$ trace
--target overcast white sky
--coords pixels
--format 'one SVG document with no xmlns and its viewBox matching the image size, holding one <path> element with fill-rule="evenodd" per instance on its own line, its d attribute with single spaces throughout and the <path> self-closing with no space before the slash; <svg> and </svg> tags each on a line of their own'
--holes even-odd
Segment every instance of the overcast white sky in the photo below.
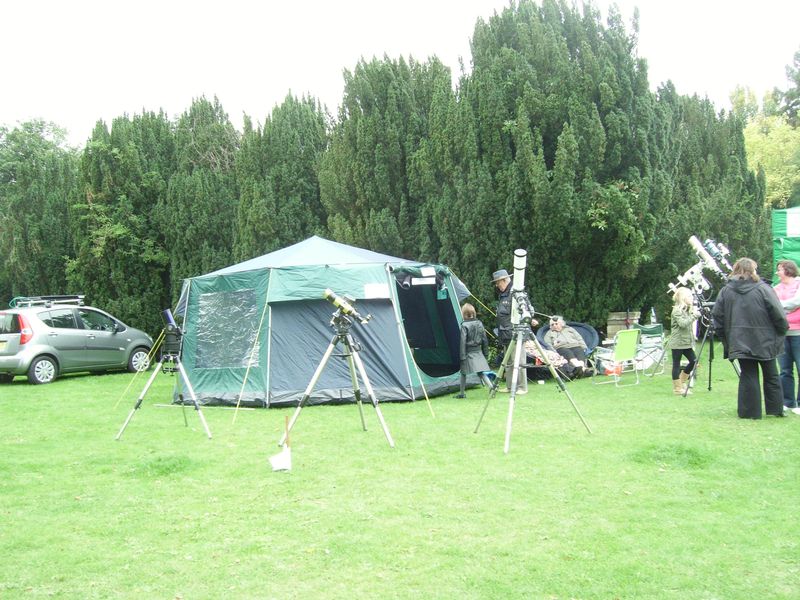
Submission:
<svg viewBox="0 0 800 600">
<path fill-rule="evenodd" d="M 33 118 L 43 118 L 68 129 L 71 144 L 83 146 L 97 120 L 162 108 L 173 118 L 187 109 L 196 96 L 218 97 L 234 124 L 240 128 L 245 113 L 260 123 L 290 91 L 295 95 L 312 94 L 335 114 L 343 92 L 342 70 L 354 68 L 359 58 L 411 56 L 422 61 L 435 54 L 457 74 L 459 56 L 470 69 L 469 40 L 478 17 L 486 19 L 509 4 L 506 0 L 281 0 L 222 0 L 217 2 L 174 0 L 6 0 L 0 4 L 0 50 L 3 86 L 0 92 L 0 125 L 12 126 Z M 640 55 L 648 60 L 651 87 L 671 78 L 680 93 L 706 95 L 720 108 L 727 107 L 729 94 L 737 84 L 751 86 L 760 97 L 772 87 L 787 88 L 785 69 L 800 46 L 800 1 L 796 0 L 616 0 L 628 26 L 635 6 L 640 7 Z M 597 0 L 604 18 L 612 0 Z"/>
</svg>

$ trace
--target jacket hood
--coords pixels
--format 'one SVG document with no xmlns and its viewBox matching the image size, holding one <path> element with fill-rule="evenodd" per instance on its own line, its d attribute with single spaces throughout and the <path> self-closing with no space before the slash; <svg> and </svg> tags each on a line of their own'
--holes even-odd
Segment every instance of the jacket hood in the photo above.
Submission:
<svg viewBox="0 0 800 600">
<path fill-rule="evenodd" d="M 740 279 L 731 279 L 728 284 L 732 290 L 739 294 L 743 295 L 748 293 L 755 289 L 759 284 L 760 282 L 753 281 L 750 279 Z"/>
</svg>

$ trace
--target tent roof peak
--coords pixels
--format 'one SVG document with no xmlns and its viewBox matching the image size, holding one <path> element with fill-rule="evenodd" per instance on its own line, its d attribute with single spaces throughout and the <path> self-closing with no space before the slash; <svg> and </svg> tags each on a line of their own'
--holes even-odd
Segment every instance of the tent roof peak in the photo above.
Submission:
<svg viewBox="0 0 800 600">
<path fill-rule="evenodd" d="M 303 266 L 345 264 L 386 264 L 409 263 L 418 264 L 416 261 L 395 257 L 333 241 L 314 235 L 302 241 L 259 257 L 253 258 L 206 275 L 219 275 L 258 269 Z"/>
</svg>

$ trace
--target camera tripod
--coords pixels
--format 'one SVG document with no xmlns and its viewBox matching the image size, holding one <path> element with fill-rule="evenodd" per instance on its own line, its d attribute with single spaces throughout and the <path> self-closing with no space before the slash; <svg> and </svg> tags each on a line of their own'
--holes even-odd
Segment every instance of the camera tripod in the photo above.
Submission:
<svg viewBox="0 0 800 600">
<path fill-rule="evenodd" d="M 208 438 L 212 439 L 212 436 L 198 402 L 193 388 L 186 372 L 180 360 L 179 349 L 178 334 L 168 329 L 166 333 L 164 346 L 168 348 L 162 355 L 153 372 L 115 438 L 119 440 L 135 413 L 140 407 L 146 394 L 160 372 L 173 372 L 177 371 L 190 395 L 194 408 L 198 415 Z M 185 412 L 183 393 L 179 390 L 179 398 L 183 411 L 185 425 L 188 426 L 188 421 Z"/>
<path fill-rule="evenodd" d="M 352 383 L 352 387 L 362 423 L 363 431 L 367 430 L 362 406 L 361 391 L 358 384 L 357 371 L 360 376 L 369 397 L 373 405 L 390 447 L 394 448 L 394 442 L 382 415 L 378 403 L 359 354 L 360 348 L 359 344 L 355 342 L 350 332 L 352 321 L 346 313 L 358 315 L 349 305 L 343 303 L 345 308 L 334 302 L 339 308 L 333 315 L 330 323 L 335 332 L 294 413 L 288 423 L 278 445 L 282 446 L 299 416 L 300 412 L 308 400 L 314 388 L 334 350 L 340 342 L 344 347 L 344 351 L 336 356 L 347 358 Z"/>
<path fill-rule="evenodd" d="M 509 408 L 507 417 L 504 447 L 504 453 L 509 453 L 513 414 L 518 384 L 520 376 L 526 377 L 526 367 L 523 361 L 525 339 L 531 334 L 530 324 L 534 312 L 524 288 L 525 271 L 527 259 L 527 252 L 521 248 L 514 251 L 514 275 L 512 293 L 512 314 L 513 334 L 512 339 L 506 350 L 495 380 L 473 433 L 477 433 L 490 402 L 495 395 L 500 382 L 504 377 L 506 366 L 513 355 L 512 378 L 510 389 Z M 530 335 L 531 339 L 540 356 L 560 388 L 567 396 L 574 409 L 588 432 L 592 433 L 561 378 L 544 351 L 535 335 Z"/>
<path fill-rule="evenodd" d="M 490 402 L 495 396 L 499 383 L 504 377 L 506 367 L 513 354 L 512 378 L 510 390 L 509 407 L 506 424 L 504 448 L 504 453 L 508 454 L 510 446 L 510 440 L 517 387 L 520 377 L 526 377 L 526 368 L 522 360 L 525 339 L 530 331 L 530 327 L 526 322 L 514 326 L 514 336 L 506 351 L 494 382 L 473 433 L 477 433 Z M 565 393 L 588 433 L 592 432 L 573 399 L 560 375 L 547 356 L 537 338 L 533 334 L 530 338 L 553 378 L 557 383 L 561 391 Z"/>
</svg>

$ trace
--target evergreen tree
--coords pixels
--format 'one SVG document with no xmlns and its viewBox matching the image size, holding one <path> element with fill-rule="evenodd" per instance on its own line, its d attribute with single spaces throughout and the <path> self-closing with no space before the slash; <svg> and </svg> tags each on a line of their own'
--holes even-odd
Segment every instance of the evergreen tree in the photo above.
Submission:
<svg viewBox="0 0 800 600">
<path fill-rule="evenodd" d="M 797 128 L 800 124 L 800 49 L 794 55 L 793 60 L 793 64 L 786 67 L 786 75 L 790 82 L 790 87 L 782 95 L 782 105 L 780 110 L 786 117 L 791 126 Z"/>
<path fill-rule="evenodd" d="M 239 136 L 216 97 L 212 102 L 201 97 L 180 117 L 176 126 L 175 139 L 176 170 L 169 182 L 165 199 L 157 206 L 157 220 L 169 258 L 171 290 L 171 299 L 177 299 L 182 280 L 227 266 L 232 262 L 239 192 L 236 185 L 235 158 L 239 145 Z"/>
<path fill-rule="evenodd" d="M 64 132 L 54 124 L 31 120 L 11 130 L 0 128 L 0 298 L 7 302 L 12 296 L 68 293 L 67 285 L 65 268 L 67 259 L 72 255 L 69 204 L 76 195 L 77 177 L 77 154 L 66 147 Z"/>
<path fill-rule="evenodd" d="M 98 122 L 82 155 L 81 164 L 83 190 L 80 201 L 74 205 L 72 226 L 75 243 L 75 258 L 68 263 L 68 278 L 71 285 L 87 294 L 88 300 L 138 327 L 154 332 L 161 327 L 160 309 L 170 305 L 168 282 L 168 258 L 163 239 L 154 223 L 153 210 L 165 200 L 168 182 L 175 168 L 174 135 L 172 125 L 163 112 L 115 118 L 109 131 L 103 122 Z"/>
<path fill-rule="evenodd" d="M 426 222 L 430 217 L 423 198 L 410 196 L 409 190 L 422 191 L 419 182 L 409 183 L 408 173 L 412 170 L 424 177 L 426 150 L 424 142 L 429 130 L 429 116 L 434 95 L 444 85 L 450 86 L 450 72 L 435 58 L 425 63 L 385 58 L 381 61 L 360 62 L 353 73 L 345 72 L 345 94 L 338 120 L 332 131 L 330 147 L 323 159 L 320 171 L 320 187 L 321 201 L 328 215 L 328 229 L 334 239 L 401 256 L 412 256 L 421 245 L 419 221 Z"/>
</svg>

